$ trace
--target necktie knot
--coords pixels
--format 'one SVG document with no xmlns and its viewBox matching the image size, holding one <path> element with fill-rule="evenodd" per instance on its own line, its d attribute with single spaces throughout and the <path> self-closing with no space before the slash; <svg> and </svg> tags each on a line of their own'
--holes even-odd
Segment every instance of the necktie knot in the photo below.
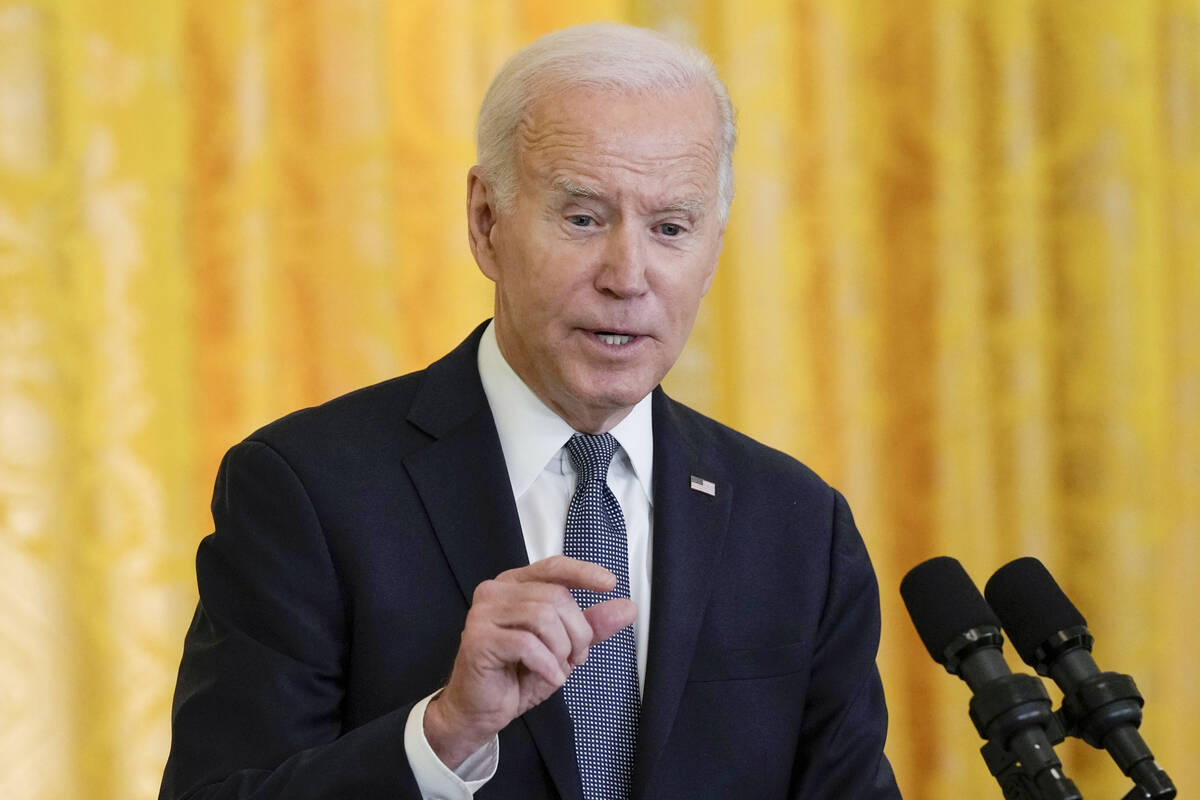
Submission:
<svg viewBox="0 0 1200 800">
<path fill-rule="evenodd" d="M 616 439 L 609 432 L 599 435 L 575 434 L 567 441 L 566 447 L 573 466 L 579 477 L 579 484 L 583 485 L 597 482 L 606 483 L 609 466 L 618 446 Z"/>
</svg>

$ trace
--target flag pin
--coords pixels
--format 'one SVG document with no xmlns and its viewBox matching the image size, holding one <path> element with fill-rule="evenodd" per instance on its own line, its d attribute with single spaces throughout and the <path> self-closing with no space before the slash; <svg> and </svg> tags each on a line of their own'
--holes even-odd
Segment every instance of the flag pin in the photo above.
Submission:
<svg viewBox="0 0 1200 800">
<path fill-rule="evenodd" d="M 715 497 L 715 491 L 716 487 L 714 482 L 692 475 L 690 478 L 690 489 Z"/>
</svg>

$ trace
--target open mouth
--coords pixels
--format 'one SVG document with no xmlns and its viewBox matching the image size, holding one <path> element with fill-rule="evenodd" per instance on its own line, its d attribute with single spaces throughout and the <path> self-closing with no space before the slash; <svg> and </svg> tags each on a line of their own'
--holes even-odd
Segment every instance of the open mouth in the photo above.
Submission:
<svg viewBox="0 0 1200 800">
<path fill-rule="evenodd" d="M 622 334 L 603 331 L 597 331 L 595 335 L 605 344 L 617 346 L 624 345 L 634 340 L 636 336 L 628 334 Z"/>
</svg>

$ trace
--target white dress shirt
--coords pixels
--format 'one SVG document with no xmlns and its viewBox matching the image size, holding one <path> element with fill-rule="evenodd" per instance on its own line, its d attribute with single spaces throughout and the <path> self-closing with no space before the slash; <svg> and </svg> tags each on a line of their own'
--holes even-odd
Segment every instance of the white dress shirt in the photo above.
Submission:
<svg viewBox="0 0 1200 800">
<path fill-rule="evenodd" d="M 576 474 L 564 444 L 576 431 L 550 409 L 526 386 L 500 353 L 492 323 L 484 331 L 478 350 L 478 369 L 496 425 L 530 563 L 562 553 L 567 510 L 575 488 Z M 625 519 L 628 547 L 630 593 L 638 611 L 634 626 L 639 683 L 644 688 L 650 606 L 653 448 L 651 398 L 647 395 L 610 431 L 620 445 L 608 471 L 608 484 L 621 507 Z M 428 799 L 467 800 L 493 776 L 500 756 L 497 737 L 452 772 L 436 757 L 425 738 L 421 721 L 431 696 L 414 706 L 405 728 L 405 750 L 423 797 Z"/>
</svg>

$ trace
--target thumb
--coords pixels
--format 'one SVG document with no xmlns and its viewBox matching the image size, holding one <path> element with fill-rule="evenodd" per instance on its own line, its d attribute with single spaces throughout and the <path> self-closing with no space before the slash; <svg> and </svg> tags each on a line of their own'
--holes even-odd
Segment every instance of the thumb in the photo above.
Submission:
<svg viewBox="0 0 1200 800">
<path fill-rule="evenodd" d="M 634 622 L 637 616 L 637 606 L 628 598 L 621 597 L 604 601 L 591 606 L 583 611 L 585 617 L 592 628 L 593 636 L 591 643 L 593 645 L 606 639 Z"/>
</svg>

